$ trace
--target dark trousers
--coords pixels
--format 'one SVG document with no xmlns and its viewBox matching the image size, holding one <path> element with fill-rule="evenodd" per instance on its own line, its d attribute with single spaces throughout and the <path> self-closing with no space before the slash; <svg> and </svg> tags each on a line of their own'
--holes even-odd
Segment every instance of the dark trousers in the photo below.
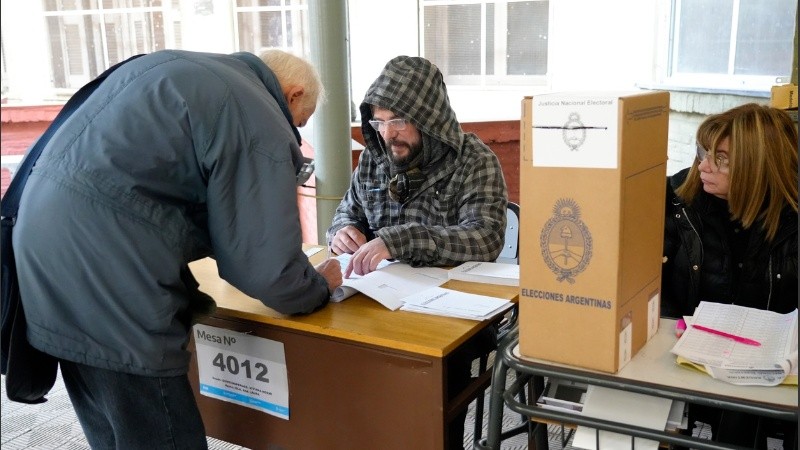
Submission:
<svg viewBox="0 0 800 450">
<path fill-rule="evenodd" d="M 203 424 L 187 375 L 171 377 L 151 377 L 134 375 L 112 371 L 61 360 L 60 365 L 65 386 L 87 440 L 93 450 L 106 449 L 169 449 L 204 450 L 208 448 Z"/>
</svg>

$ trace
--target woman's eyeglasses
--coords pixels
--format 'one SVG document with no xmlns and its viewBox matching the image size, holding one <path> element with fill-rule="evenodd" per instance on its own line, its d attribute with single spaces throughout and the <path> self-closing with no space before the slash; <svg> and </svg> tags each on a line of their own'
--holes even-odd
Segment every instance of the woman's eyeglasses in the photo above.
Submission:
<svg viewBox="0 0 800 450">
<path fill-rule="evenodd" d="M 701 162 L 707 158 L 714 169 L 720 170 L 727 169 L 729 165 L 729 160 L 726 155 L 719 153 L 716 154 L 713 160 L 709 159 L 709 153 L 705 148 L 698 143 L 696 143 L 696 155 L 697 159 Z"/>
</svg>

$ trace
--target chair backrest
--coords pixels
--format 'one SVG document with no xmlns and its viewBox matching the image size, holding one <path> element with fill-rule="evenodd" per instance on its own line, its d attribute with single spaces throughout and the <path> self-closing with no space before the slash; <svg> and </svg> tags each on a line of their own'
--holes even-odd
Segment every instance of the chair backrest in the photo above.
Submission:
<svg viewBox="0 0 800 450">
<path fill-rule="evenodd" d="M 505 263 L 519 264 L 519 249 L 520 209 L 518 204 L 512 202 L 508 202 L 507 211 L 507 223 L 506 227 L 504 247 L 497 259 L 496 262 Z"/>
</svg>

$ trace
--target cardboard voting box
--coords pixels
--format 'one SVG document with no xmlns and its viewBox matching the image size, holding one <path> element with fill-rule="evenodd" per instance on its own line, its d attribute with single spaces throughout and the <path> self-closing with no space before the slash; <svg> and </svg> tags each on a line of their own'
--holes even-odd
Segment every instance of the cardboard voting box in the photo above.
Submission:
<svg viewBox="0 0 800 450">
<path fill-rule="evenodd" d="M 522 355 L 612 373 L 622 368 L 658 329 L 666 176 L 669 93 L 649 91 L 622 94 L 608 93 L 556 93 L 524 98 L 521 126 L 520 326 L 519 349 Z"/>
</svg>

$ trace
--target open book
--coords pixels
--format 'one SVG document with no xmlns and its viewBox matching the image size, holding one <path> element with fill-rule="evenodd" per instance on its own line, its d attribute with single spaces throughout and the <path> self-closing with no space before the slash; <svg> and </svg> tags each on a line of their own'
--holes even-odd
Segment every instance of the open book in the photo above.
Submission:
<svg viewBox="0 0 800 450">
<path fill-rule="evenodd" d="M 728 304 L 701 302 L 693 316 L 684 318 L 688 327 L 671 351 L 678 358 L 676 363 L 700 370 L 715 378 L 732 384 L 773 386 L 780 384 L 797 385 L 798 345 L 798 310 L 785 314 Z M 737 337 L 727 337 L 697 329 L 692 325 L 699 325 Z M 747 345 L 735 339 L 745 338 L 756 341 L 761 345 Z"/>
</svg>

